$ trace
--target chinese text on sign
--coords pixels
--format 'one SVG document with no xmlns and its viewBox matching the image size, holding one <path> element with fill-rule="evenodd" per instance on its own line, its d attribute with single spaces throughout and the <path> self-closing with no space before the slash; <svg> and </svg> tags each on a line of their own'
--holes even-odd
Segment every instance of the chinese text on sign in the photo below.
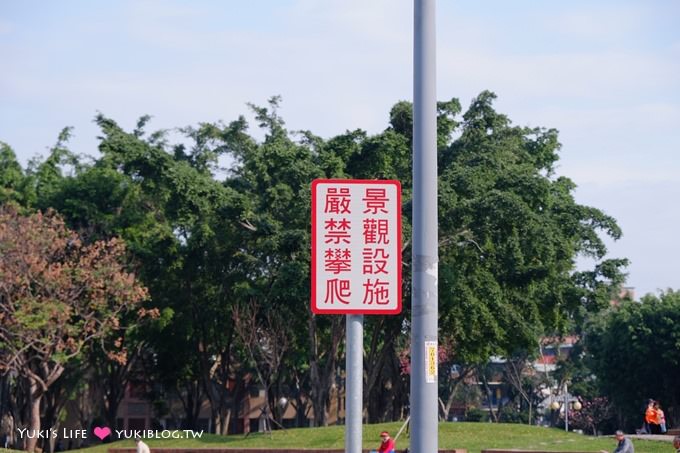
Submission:
<svg viewBox="0 0 680 453">
<path fill-rule="evenodd" d="M 398 314 L 401 310 L 401 193 L 399 181 L 390 180 L 320 180 L 312 182 L 312 310 L 318 314 Z"/>
</svg>

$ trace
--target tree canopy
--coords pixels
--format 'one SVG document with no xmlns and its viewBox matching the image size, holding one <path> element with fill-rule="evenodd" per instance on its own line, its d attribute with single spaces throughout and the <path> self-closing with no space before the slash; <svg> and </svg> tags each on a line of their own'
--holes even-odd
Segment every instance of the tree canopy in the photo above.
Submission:
<svg viewBox="0 0 680 453">
<path fill-rule="evenodd" d="M 68 229 L 61 218 L 52 212 L 22 216 L 11 205 L 0 207 L 0 359 L 0 371 L 4 373 L 10 370 L 27 379 L 30 384 L 31 408 L 30 429 L 36 432 L 40 429 L 40 405 L 42 397 L 61 376 L 69 362 L 75 360 L 93 343 L 122 328 L 120 321 L 125 312 L 137 309 L 137 305 L 147 297 L 146 289 L 139 284 L 134 275 L 126 271 L 124 261 L 125 253 L 124 244 L 115 238 L 84 245 L 77 233 Z M 125 361 L 125 351 L 118 348 L 106 351 L 112 360 Z"/>
<path fill-rule="evenodd" d="M 257 139 L 243 116 L 229 123 L 215 122 L 181 128 L 174 144 L 166 131 L 147 132 L 150 117 L 144 115 L 130 132 L 101 113 L 95 118 L 101 132 L 98 157 L 89 161 L 68 151 L 69 128 L 64 130 L 46 160 L 37 160 L 24 172 L 8 145 L 0 147 L 0 201 L 19 203 L 25 211 L 55 209 L 88 250 L 117 236 L 127 243 L 127 256 L 136 263 L 139 281 L 148 289 L 151 307 L 158 307 L 161 316 L 146 331 L 123 338 L 128 350 L 145 351 L 154 359 L 144 378 L 162 381 L 165 394 L 150 397 L 182 399 L 187 424 L 194 423 L 203 398 L 208 401 L 216 432 L 226 433 L 245 391 L 257 374 L 271 403 L 285 395 L 304 414 L 310 405 L 317 425 L 326 424 L 331 397 L 340 395 L 344 324 L 339 316 L 315 316 L 310 309 L 310 185 L 315 178 L 398 179 L 402 185 L 404 312 L 399 316 L 366 318 L 366 400 L 370 421 L 399 418 L 407 404 L 412 200 L 412 104 L 402 101 L 392 107 L 385 131 L 372 135 L 357 129 L 324 140 L 309 131 L 290 132 L 279 114 L 280 98 L 274 96 L 266 106 L 250 106 L 264 139 Z M 573 198 L 574 182 L 554 173 L 561 149 L 556 129 L 518 127 L 493 107 L 494 93 L 482 91 L 464 113 L 457 99 L 438 103 L 439 307 L 440 342 L 445 345 L 445 363 L 470 367 L 497 356 L 530 358 L 537 349 L 540 335 L 564 333 L 607 304 L 611 291 L 623 281 L 624 259 L 608 260 L 602 234 L 616 239 L 622 234 L 614 219 L 598 209 L 578 204 Z M 275 338 L 285 338 L 285 346 L 272 362 L 261 353 Z M 597 260 L 594 269 L 576 273 L 576 256 L 589 255 Z M 271 335 L 246 336 L 245 326 Z M 111 397 L 108 411 L 115 416 L 115 397 Z M 231 164 L 224 172 L 218 165 L 226 160 Z"/>
<path fill-rule="evenodd" d="M 645 295 L 640 302 L 627 301 L 610 309 L 602 316 L 594 317 L 586 328 L 586 347 L 589 366 L 597 377 L 599 386 L 608 398 L 617 405 L 619 420 L 629 428 L 640 427 L 646 401 L 650 398 L 660 401 L 666 412 L 667 424 L 674 427 L 680 419 L 680 389 L 678 382 L 680 371 L 680 292 L 669 290 L 657 295 Z"/>
</svg>

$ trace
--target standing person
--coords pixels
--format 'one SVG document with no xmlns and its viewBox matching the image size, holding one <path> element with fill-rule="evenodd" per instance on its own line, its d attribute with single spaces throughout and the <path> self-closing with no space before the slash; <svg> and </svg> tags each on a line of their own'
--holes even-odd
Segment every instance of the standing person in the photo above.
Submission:
<svg viewBox="0 0 680 453">
<path fill-rule="evenodd" d="M 673 440 L 673 447 L 676 449 L 676 453 L 680 453 L 680 435 L 676 436 L 675 436 Z"/>
<path fill-rule="evenodd" d="M 387 431 L 384 431 L 380 433 L 381 440 L 381 444 L 377 451 L 380 453 L 395 453 L 395 441 L 392 439 Z"/>
<path fill-rule="evenodd" d="M 615 437 L 617 441 L 617 446 L 613 453 L 634 453 L 634 447 L 631 440 L 625 437 L 624 433 L 620 430 L 616 430 Z M 606 451 L 602 450 L 601 453 L 609 453 Z"/>
<path fill-rule="evenodd" d="M 642 409 L 643 415 L 643 421 L 642 428 L 638 434 L 650 434 L 651 432 L 651 428 L 648 423 L 647 420 L 647 412 L 649 409 L 650 405 L 653 405 L 653 401 L 652 399 L 648 399 Z"/>
<path fill-rule="evenodd" d="M 150 449 L 148 445 L 144 442 L 142 440 L 139 436 L 135 438 L 136 448 L 136 453 L 150 453 Z"/>
<path fill-rule="evenodd" d="M 658 423 L 657 416 L 657 412 L 654 406 L 655 401 L 650 399 L 645 413 L 645 422 L 648 427 L 648 434 L 660 434 L 660 427 Z"/>
<path fill-rule="evenodd" d="M 656 417 L 657 417 L 656 421 L 659 426 L 659 433 L 662 434 L 666 433 L 667 429 L 666 428 L 666 424 L 664 411 L 662 410 L 658 401 L 654 401 L 654 408 L 656 413 Z"/>
</svg>

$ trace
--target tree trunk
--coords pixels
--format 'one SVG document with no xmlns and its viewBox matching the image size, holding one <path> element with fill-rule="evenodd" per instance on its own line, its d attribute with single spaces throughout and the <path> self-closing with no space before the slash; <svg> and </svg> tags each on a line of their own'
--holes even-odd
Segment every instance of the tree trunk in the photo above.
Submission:
<svg viewBox="0 0 680 453">
<path fill-rule="evenodd" d="M 295 428 L 303 427 L 307 426 L 306 419 L 309 399 L 303 400 L 303 393 L 301 389 L 301 383 L 299 373 L 296 369 L 293 374 L 295 387 L 294 396 L 295 400 L 294 404 L 295 412 Z"/>
<path fill-rule="evenodd" d="M 107 359 L 102 363 L 106 374 L 103 377 L 105 383 L 104 392 L 105 416 L 108 426 L 114 428 L 116 425 L 118 409 L 125 396 L 125 392 L 131 377 L 134 368 L 141 355 L 145 343 L 138 343 L 128 356 L 126 363 L 122 365 L 111 361 Z"/>
<path fill-rule="evenodd" d="M 388 345 L 391 343 L 391 335 L 384 335 L 385 325 L 381 317 L 371 331 L 373 331 L 369 349 L 365 355 L 364 368 L 366 371 L 366 378 L 364 384 L 363 403 L 367 410 L 368 423 L 377 423 L 381 421 L 381 413 L 384 408 L 384 396 L 380 378 L 383 374 Z M 385 343 L 381 345 L 379 343 L 380 337 L 386 337 Z"/>
<path fill-rule="evenodd" d="M 106 421 L 110 427 L 119 428 L 116 424 L 117 418 L 117 413 L 119 405 L 122 400 L 122 396 L 124 396 L 125 388 L 126 384 L 123 384 L 122 389 L 113 389 L 111 384 L 109 391 L 105 392 L 104 396 L 106 409 L 105 412 Z M 113 382 L 109 383 L 113 384 Z"/>
<path fill-rule="evenodd" d="M 482 376 L 482 380 L 486 395 L 490 413 L 494 422 L 499 423 L 498 414 L 493 410 L 492 395 L 492 391 L 488 384 L 488 380 L 484 369 L 481 374 Z"/>
<path fill-rule="evenodd" d="M 330 388 L 336 367 L 338 349 L 344 333 L 345 318 L 341 316 L 332 317 L 331 323 L 330 346 L 326 355 L 326 362 L 322 365 L 319 361 L 320 354 L 319 349 L 316 320 L 315 315 L 311 314 L 308 323 L 309 328 L 308 331 L 310 343 L 310 381 L 312 405 L 314 413 L 315 426 L 328 426 L 327 410 L 329 403 Z"/>
<path fill-rule="evenodd" d="M 312 403 L 314 411 L 314 425 L 318 427 L 319 426 L 328 426 L 328 423 L 326 409 L 326 405 L 325 401 L 327 397 L 327 393 L 324 391 L 323 386 L 320 384 L 315 386 L 316 388 L 312 390 L 313 400 L 312 398 Z"/>
<path fill-rule="evenodd" d="M 235 383 L 233 392 L 233 396 L 231 402 L 231 407 L 230 412 L 235 419 L 237 423 L 241 416 L 240 409 L 241 411 L 241 402 L 243 401 L 246 391 L 246 384 L 244 376 L 238 371 L 235 376 Z M 234 426 L 233 433 L 238 433 L 238 426 Z M 244 409 L 243 413 L 244 417 L 247 412 Z M 229 425 L 227 428 L 229 429 Z"/>
<path fill-rule="evenodd" d="M 30 398 L 29 421 L 28 434 L 29 436 L 26 443 L 26 450 L 29 452 L 34 452 L 37 445 L 38 437 L 41 428 L 40 407 L 44 393 L 34 378 L 30 378 Z"/>
<path fill-rule="evenodd" d="M 199 369 L 201 382 L 210 407 L 211 417 L 214 423 L 214 433 L 221 434 L 228 432 L 228 421 L 226 416 L 229 411 L 229 397 L 227 387 L 232 360 L 231 353 L 232 345 L 235 332 L 232 328 L 228 333 L 227 342 L 223 349 L 219 352 L 220 362 L 218 366 L 212 366 L 209 359 L 211 354 L 207 346 L 209 340 L 199 340 L 197 344 L 197 353 L 199 360 Z"/>
<path fill-rule="evenodd" d="M 466 368 L 461 369 L 459 376 L 456 378 L 449 378 L 449 388 L 448 386 L 449 394 L 446 403 L 443 407 L 443 409 L 445 420 L 447 420 L 451 410 L 451 408 L 455 400 L 455 396 L 458 385 L 466 379 L 475 369 L 474 367 Z"/>
<path fill-rule="evenodd" d="M 182 392 L 178 387 L 176 390 L 184 409 L 185 417 L 182 429 L 186 429 L 195 430 L 197 427 L 197 422 L 202 400 L 201 384 L 199 382 L 188 379 L 183 383 L 185 392 Z"/>
<path fill-rule="evenodd" d="M 229 428 L 231 421 L 232 411 L 231 409 L 227 409 L 224 417 L 224 421 L 221 434 L 225 436 L 229 434 Z"/>
<path fill-rule="evenodd" d="M 66 402 L 66 393 L 64 387 L 66 384 L 61 380 L 57 380 L 45 394 L 43 398 L 44 403 L 44 415 L 41 424 L 46 428 L 52 429 L 58 432 L 60 427 L 59 415 Z M 51 436 L 44 442 L 43 449 L 43 453 L 53 453 L 58 439 Z"/>
</svg>

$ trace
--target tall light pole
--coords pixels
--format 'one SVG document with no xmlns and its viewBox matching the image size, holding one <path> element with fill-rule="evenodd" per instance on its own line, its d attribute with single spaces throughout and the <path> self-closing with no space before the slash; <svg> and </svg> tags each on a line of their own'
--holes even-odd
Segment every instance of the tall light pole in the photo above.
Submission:
<svg viewBox="0 0 680 453">
<path fill-rule="evenodd" d="M 435 0 L 414 0 L 414 72 L 413 143 L 413 245 L 412 270 L 411 381 L 410 406 L 411 410 L 411 435 L 410 450 L 419 453 L 436 453 L 438 449 L 437 365 L 438 325 L 438 229 L 437 196 L 436 75 Z"/>
</svg>

